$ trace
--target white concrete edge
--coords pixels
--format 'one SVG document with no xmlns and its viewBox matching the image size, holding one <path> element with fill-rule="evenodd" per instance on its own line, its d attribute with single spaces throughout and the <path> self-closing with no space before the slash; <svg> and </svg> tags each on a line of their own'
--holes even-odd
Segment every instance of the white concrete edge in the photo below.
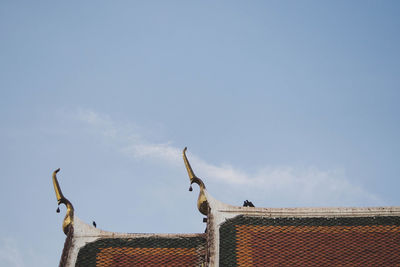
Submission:
<svg viewBox="0 0 400 267">
<path fill-rule="evenodd" d="M 208 226 L 212 228 L 211 230 L 212 234 L 211 239 L 211 243 L 209 243 L 211 251 L 210 252 L 211 256 L 209 262 L 209 266 L 219 266 L 219 229 L 220 225 L 228 219 L 237 216 L 233 213 L 224 213 L 220 211 L 227 210 L 233 210 L 237 208 L 237 207 L 224 203 L 218 200 L 213 197 L 205 190 L 205 194 L 207 199 L 211 214 L 210 222 Z"/>
<path fill-rule="evenodd" d="M 308 208 L 261 208 L 239 207 L 232 208 L 222 208 L 218 209 L 218 212 L 229 214 L 273 217 L 361 217 L 368 216 L 366 217 L 377 216 L 400 216 L 400 207 L 338 207 L 316 208 L 312 207 Z"/>
</svg>

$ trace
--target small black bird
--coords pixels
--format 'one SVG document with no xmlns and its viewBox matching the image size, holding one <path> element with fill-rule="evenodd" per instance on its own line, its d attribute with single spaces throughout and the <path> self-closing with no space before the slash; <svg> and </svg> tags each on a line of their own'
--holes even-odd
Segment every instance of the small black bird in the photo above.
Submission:
<svg viewBox="0 0 400 267">
<path fill-rule="evenodd" d="M 253 203 L 250 201 L 246 200 L 245 202 L 244 200 L 243 207 L 255 207 Z"/>
<path fill-rule="evenodd" d="M 94 220 L 93 223 L 92 223 L 95 228 L 97 227 L 96 222 Z"/>
</svg>

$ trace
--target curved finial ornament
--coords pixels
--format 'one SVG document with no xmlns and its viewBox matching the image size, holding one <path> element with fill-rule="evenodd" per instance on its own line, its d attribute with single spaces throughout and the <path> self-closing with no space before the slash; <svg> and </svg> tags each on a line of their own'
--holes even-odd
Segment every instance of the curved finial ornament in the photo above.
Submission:
<svg viewBox="0 0 400 267">
<path fill-rule="evenodd" d="M 53 172 L 53 174 L 52 178 L 55 192 L 57 199 L 58 205 L 63 204 L 66 206 L 67 210 L 66 215 L 63 222 L 63 230 L 66 235 L 68 234 L 69 227 L 73 225 L 74 213 L 74 209 L 72 203 L 67 199 L 64 196 L 59 185 L 56 174 L 61 170 L 59 169 L 58 169 Z M 57 209 L 58 213 L 59 209 Z"/>
<path fill-rule="evenodd" d="M 205 188 L 206 188 L 202 180 L 195 175 L 187 158 L 186 153 L 187 147 L 185 147 L 183 151 L 183 157 L 184 161 L 190 180 L 190 184 L 191 184 L 195 183 L 199 185 L 200 189 L 197 205 L 199 210 L 202 214 L 207 215 L 208 213 L 208 204 L 207 199 L 205 193 Z M 191 191 L 191 186 L 189 190 Z"/>
</svg>

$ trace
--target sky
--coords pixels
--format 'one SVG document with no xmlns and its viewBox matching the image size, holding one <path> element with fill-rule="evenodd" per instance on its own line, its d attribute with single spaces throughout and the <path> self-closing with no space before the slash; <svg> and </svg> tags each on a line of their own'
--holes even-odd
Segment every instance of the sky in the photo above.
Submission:
<svg viewBox="0 0 400 267">
<path fill-rule="evenodd" d="M 98 228 L 110 231 L 136 233 L 202 233 L 206 227 L 196 206 L 198 187 L 189 193 L 189 182 L 181 154 L 184 147 L 188 146 L 188 157 L 196 174 L 205 182 L 208 192 L 220 201 L 240 207 L 247 198 L 258 207 L 399 206 L 400 137 L 400 3 L 396 1 L 112 1 L 21 1 L 2 0 L 0 4 L 0 186 L 0 266 L 57 266 L 60 258 L 65 238 L 62 228 L 65 206 L 56 214 L 57 204 L 51 179 L 52 171 L 61 167 L 58 177 L 64 195 L 74 204 L 76 216 L 90 224 L 95 219 Z"/>
</svg>

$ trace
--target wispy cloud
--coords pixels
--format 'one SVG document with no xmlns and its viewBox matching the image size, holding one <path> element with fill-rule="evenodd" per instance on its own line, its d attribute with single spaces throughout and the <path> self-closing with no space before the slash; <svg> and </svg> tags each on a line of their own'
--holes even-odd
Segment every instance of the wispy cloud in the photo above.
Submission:
<svg viewBox="0 0 400 267">
<path fill-rule="evenodd" d="M 303 167 L 281 166 L 264 166 L 251 173 L 227 164 L 223 165 L 211 164 L 193 154 L 189 153 L 192 165 L 196 167 L 196 173 L 201 173 L 202 177 L 222 183 L 228 186 L 252 188 L 257 192 L 261 192 L 265 195 L 274 196 L 281 198 L 294 198 L 304 205 L 346 205 L 350 204 L 365 205 L 379 205 L 383 203 L 379 197 L 350 182 L 346 175 L 344 170 L 324 170 L 311 166 Z M 160 144 L 149 142 L 131 127 L 117 123 L 107 116 L 101 115 L 93 111 L 81 110 L 77 114 L 78 119 L 93 127 L 95 131 L 116 144 L 116 149 L 134 158 L 138 158 L 161 161 L 176 166 L 182 166 L 181 149 L 168 142 Z"/>
<path fill-rule="evenodd" d="M 3 266 L 21 267 L 25 266 L 23 260 L 23 258 L 17 245 L 17 243 L 15 239 L 9 238 L 2 238 L 4 239 L 0 239 L 0 265 Z"/>
</svg>

